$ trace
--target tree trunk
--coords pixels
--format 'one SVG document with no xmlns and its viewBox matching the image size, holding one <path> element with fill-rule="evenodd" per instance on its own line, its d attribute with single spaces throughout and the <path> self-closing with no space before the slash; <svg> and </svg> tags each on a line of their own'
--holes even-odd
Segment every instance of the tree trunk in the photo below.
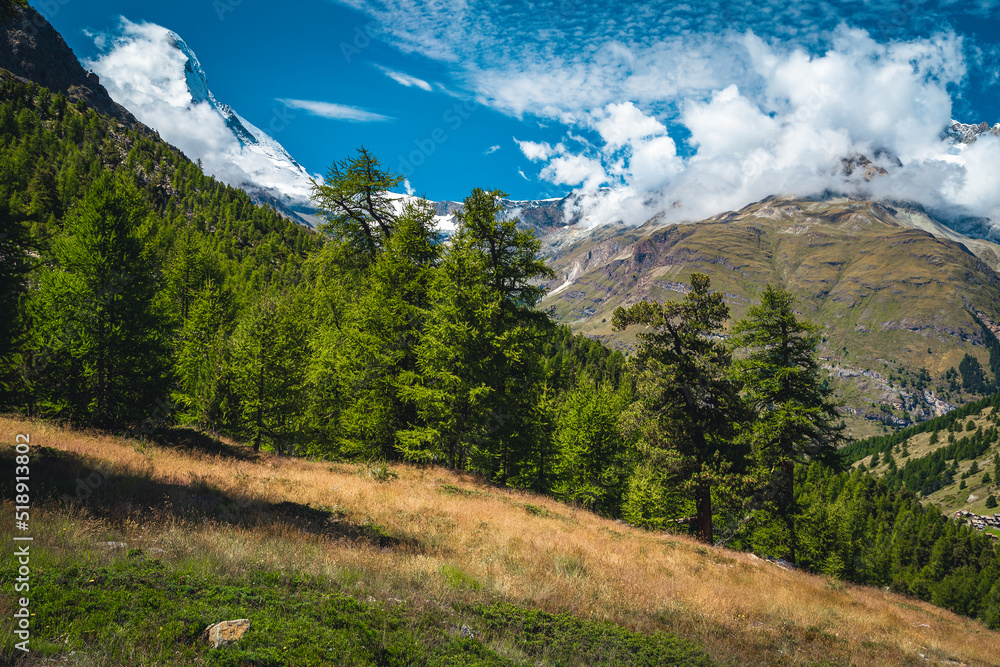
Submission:
<svg viewBox="0 0 1000 667">
<path fill-rule="evenodd" d="M 782 463 L 782 507 L 789 536 L 788 545 L 788 558 L 789 562 L 796 563 L 796 538 L 794 522 L 795 507 L 794 494 L 794 461 L 785 459 Z"/>
<path fill-rule="evenodd" d="M 256 413 L 256 432 L 254 446 L 254 452 L 260 452 L 261 436 L 263 425 L 264 381 L 265 383 L 264 372 L 264 361 L 261 359 L 258 384 L 258 401 Z"/>
<path fill-rule="evenodd" d="M 97 349 L 97 376 L 97 410 L 98 418 L 102 424 L 107 425 L 106 412 L 107 399 L 106 392 L 106 369 L 105 364 L 106 342 L 104 320 L 104 312 L 98 313 L 98 321 L 97 325 L 98 331 L 97 336 L 98 340 Z"/>
<path fill-rule="evenodd" d="M 711 490 L 710 486 L 706 483 L 702 483 L 697 486 L 695 491 L 698 534 L 699 539 L 709 545 L 714 545 L 712 513 Z"/>
</svg>

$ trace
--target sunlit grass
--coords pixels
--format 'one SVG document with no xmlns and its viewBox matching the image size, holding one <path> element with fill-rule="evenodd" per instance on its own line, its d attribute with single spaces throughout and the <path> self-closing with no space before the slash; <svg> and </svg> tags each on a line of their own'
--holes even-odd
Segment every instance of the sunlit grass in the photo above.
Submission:
<svg viewBox="0 0 1000 667">
<path fill-rule="evenodd" d="M 718 661 L 733 664 L 843 664 L 876 665 L 949 659 L 969 664 L 994 664 L 1000 654 L 1000 635 L 971 620 L 895 594 L 784 569 L 742 553 L 702 546 L 686 536 L 646 532 L 539 496 L 491 487 L 474 478 L 439 468 L 391 464 L 395 477 L 382 482 L 372 469 L 360 464 L 316 462 L 264 454 L 249 460 L 138 443 L 132 439 L 62 429 L 50 424 L 8 418 L 0 420 L 0 442 L 12 444 L 15 432 L 31 432 L 32 444 L 81 455 L 107 479 L 101 513 L 84 501 L 68 506 L 49 501 L 32 516 L 37 544 L 52 554 L 53 562 L 108 561 L 124 557 L 120 550 L 100 544 L 117 540 L 172 565 L 205 575 L 223 571 L 229 577 L 266 569 L 323 577 L 356 597 L 418 605 L 442 605 L 502 602 L 611 622 L 639 632 L 668 631 L 698 643 Z M 136 503 L 143 485 L 173 485 L 155 502 Z M 233 508 L 229 514 L 198 510 L 217 497 Z M 110 487 L 138 478 L 132 500 Z M 328 518 L 326 524 L 295 518 L 312 511 Z M 2 511 L 4 532 L 12 532 L 9 502 Z M 296 515 L 278 512 L 284 502 L 294 504 Z"/>
</svg>

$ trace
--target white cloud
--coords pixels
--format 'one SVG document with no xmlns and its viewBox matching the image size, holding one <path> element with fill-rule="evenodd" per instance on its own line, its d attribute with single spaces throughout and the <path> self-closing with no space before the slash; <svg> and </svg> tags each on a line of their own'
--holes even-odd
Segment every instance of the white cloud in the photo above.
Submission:
<svg viewBox="0 0 1000 667">
<path fill-rule="evenodd" d="M 863 3 L 820 0 L 809 4 L 708 0 L 698 7 L 642 1 L 623 5 L 590 1 L 538 0 L 529 11 L 512 11 L 510 6 L 452 0 L 430 3 L 413 0 L 339 0 L 373 16 L 392 45 L 446 63 L 480 102 L 541 127 L 564 124 L 564 141 L 515 140 L 524 156 L 541 164 L 541 177 L 557 185 L 611 186 L 616 194 L 608 219 L 635 219 L 661 212 L 674 219 L 692 219 L 742 205 L 776 192 L 805 195 L 832 189 L 858 194 L 903 195 L 940 212 L 1000 218 L 1000 206 L 991 193 L 1000 191 L 1000 169 L 991 166 L 991 141 L 956 153 L 938 139 L 965 87 L 1000 81 L 1000 47 L 950 33 L 947 27 L 996 6 L 997 0 L 966 3 L 931 0 L 901 21 L 885 21 L 900 9 L 888 0 L 867 0 Z M 844 179 L 840 159 L 861 152 L 874 160 L 886 150 L 904 163 L 902 168 L 883 158 L 890 175 L 870 183 L 861 178 Z M 580 206 L 612 199 L 604 190 L 580 199 Z M 868 25 L 872 33 L 846 26 Z M 962 118 L 969 122 L 998 119 Z"/>
<path fill-rule="evenodd" d="M 552 146 L 544 142 L 520 141 L 515 138 L 513 139 L 518 145 L 523 154 L 530 160 L 535 161 L 542 160 L 546 160 L 555 152 Z"/>
<path fill-rule="evenodd" d="M 733 84 L 713 94 L 708 102 L 693 100 L 687 102 L 680 120 L 692 132 L 691 143 L 697 146 L 701 158 L 725 155 L 734 151 L 740 153 L 766 145 L 774 135 L 778 122 L 762 111 L 752 102 L 740 94 L 737 86 Z"/>
<path fill-rule="evenodd" d="M 369 111 L 359 108 L 330 102 L 292 99 L 277 99 L 290 108 L 302 109 L 314 115 L 330 119 L 341 120 L 353 122 L 378 122 L 392 120 L 391 117 Z"/>
<path fill-rule="evenodd" d="M 484 155 L 489 155 L 497 151 L 501 148 L 499 145 L 493 145 L 484 150 Z"/>
<path fill-rule="evenodd" d="M 85 66 L 95 71 L 113 99 L 125 106 L 142 122 L 156 129 L 166 140 L 175 145 L 192 159 L 201 158 L 207 171 L 231 183 L 240 183 L 249 177 L 230 157 L 240 152 L 239 142 L 210 103 L 193 99 L 185 75 L 186 56 L 179 50 L 173 33 L 160 26 L 146 23 L 136 24 L 122 18 L 119 30 L 115 35 L 95 36 L 95 42 L 105 43 L 110 49 L 94 60 L 85 62 Z"/>
<path fill-rule="evenodd" d="M 379 66 L 378 68 L 387 76 L 405 87 L 416 87 L 428 92 L 432 91 L 432 85 L 426 81 L 410 75 Z"/>
<path fill-rule="evenodd" d="M 832 49 L 820 56 L 766 42 L 752 33 L 733 39 L 726 48 L 743 51 L 749 70 L 716 80 L 716 87 L 699 95 L 639 103 L 630 101 L 609 103 L 583 116 L 574 111 L 573 127 L 588 128 L 601 137 L 601 147 L 568 150 L 579 142 L 551 145 L 519 140 L 524 155 L 545 162 L 540 177 L 553 183 L 578 185 L 596 196 L 579 200 L 586 218 L 641 222 L 661 212 L 670 220 L 697 219 L 741 206 L 772 194 L 814 195 L 827 190 L 910 199 L 946 215 L 1000 216 L 1000 170 L 986 166 L 1000 156 L 1000 139 L 956 152 L 939 139 L 953 112 L 947 86 L 960 82 L 965 74 L 961 39 L 951 35 L 882 45 L 862 31 L 841 28 L 834 37 Z M 888 152 L 903 162 L 904 169 L 883 158 L 890 175 L 870 183 L 857 175 L 849 179 L 842 172 L 842 159 L 861 153 L 873 159 Z M 677 104 L 676 120 L 690 132 L 688 156 L 681 158 L 666 126 L 651 109 L 668 107 L 667 102 Z M 596 184 L 610 184 L 616 195 L 592 193 Z"/>
<path fill-rule="evenodd" d="M 663 135 L 667 133 L 663 124 L 639 110 L 631 101 L 618 104 L 610 104 L 598 115 L 594 125 L 608 148 L 615 149 L 644 139 Z"/>
<path fill-rule="evenodd" d="M 414 196 L 415 190 L 411 185 L 408 179 L 404 181 L 404 185 L 405 191 L 408 196 Z"/>
<path fill-rule="evenodd" d="M 551 160 L 541 173 L 542 178 L 556 184 L 575 186 L 579 186 L 588 191 L 593 190 L 609 180 L 601 161 L 580 155 L 564 155 Z"/>
</svg>

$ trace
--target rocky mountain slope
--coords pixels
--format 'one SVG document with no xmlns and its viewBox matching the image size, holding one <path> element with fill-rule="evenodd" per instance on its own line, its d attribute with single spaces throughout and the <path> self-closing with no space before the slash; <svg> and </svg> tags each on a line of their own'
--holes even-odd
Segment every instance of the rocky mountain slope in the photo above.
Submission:
<svg viewBox="0 0 1000 667">
<path fill-rule="evenodd" d="M 811 200 L 772 197 L 735 212 L 728 212 L 698 223 L 663 225 L 654 220 L 636 229 L 608 228 L 585 234 L 570 228 L 551 234 L 546 245 L 558 276 L 542 304 L 576 330 L 627 350 L 633 346 L 634 332 L 611 332 L 610 322 L 613 309 L 645 299 L 665 300 L 682 298 L 692 271 L 709 274 L 714 289 L 724 292 L 734 318 L 741 317 L 766 283 L 781 285 L 797 296 L 802 315 L 824 328 L 820 352 L 842 400 L 856 418 L 852 427 L 858 436 L 872 432 L 870 423 L 897 425 L 937 415 L 971 398 L 944 378 L 969 353 L 987 367 L 989 360 L 982 329 L 975 317 L 995 330 L 1000 318 L 1000 246 L 987 240 L 966 238 L 913 207 L 838 198 Z"/>
<path fill-rule="evenodd" d="M 53 91 L 63 93 L 72 103 L 81 100 L 102 113 L 115 118 L 130 127 L 135 126 L 136 120 L 129 111 L 112 100 L 96 74 L 84 70 L 73 52 L 61 36 L 42 15 L 29 6 L 25 8 L 15 8 L 11 19 L 0 24 L 0 67 L 23 79 L 32 81 Z"/>
</svg>

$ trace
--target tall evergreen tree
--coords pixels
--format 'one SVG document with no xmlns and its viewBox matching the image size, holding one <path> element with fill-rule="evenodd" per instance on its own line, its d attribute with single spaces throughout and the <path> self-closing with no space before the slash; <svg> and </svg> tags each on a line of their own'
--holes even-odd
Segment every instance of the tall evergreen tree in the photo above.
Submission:
<svg viewBox="0 0 1000 667">
<path fill-rule="evenodd" d="M 617 515 L 620 510 L 632 464 L 631 448 L 619 425 L 619 418 L 633 399 L 631 386 L 625 382 L 616 390 L 609 382 L 596 387 L 585 378 L 581 378 L 577 387 L 567 395 L 556 416 L 555 443 L 558 454 L 555 473 L 556 480 L 553 489 L 556 496 L 567 501 L 579 503 L 607 516 Z"/>
<path fill-rule="evenodd" d="M 734 325 L 729 344 L 741 353 L 733 365 L 733 377 L 743 388 L 744 396 L 756 417 L 748 424 L 743 436 L 751 444 L 757 465 L 766 477 L 770 503 L 786 523 L 788 532 L 788 559 L 794 562 L 796 551 L 794 520 L 796 512 L 793 483 L 795 464 L 818 461 L 839 469 L 840 463 L 837 451 L 842 438 L 836 406 L 829 400 L 830 392 L 823 384 L 817 355 L 818 327 L 797 319 L 793 311 L 794 297 L 782 289 L 767 285 L 759 305 L 750 308 L 745 318 Z"/>
<path fill-rule="evenodd" d="M 22 310 L 29 264 L 27 260 L 27 239 L 20 223 L 10 213 L 7 202 L 0 200 L 0 406 L 8 406 L 13 402 L 17 380 L 17 355 L 23 342 L 24 326 Z"/>
<path fill-rule="evenodd" d="M 165 292 L 170 301 L 170 306 L 181 324 L 187 321 L 196 295 L 208 280 L 220 285 L 223 276 L 217 260 L 207 248 L 205 241 L 192 225 L 188 225 L 179 231 L 166 263 L 164 274 L 165 282 Z"/>
<path fill-rule="evenodd" d="M 350 248 L 353 259 L 363 266 L 370 264 L 380 252 L 384 250 L 394 231 L 396 212 L 388 193 L 403 181 L 403 176 L 382 168 L 376 157 L 361 146 L 356 156 L 333 162 L 323 183 L 313 182 L 312 199 L 327 220 L 320 229 L 337 242 Z"/>
<path fill-rule="evenodd" d="M 151 219 L 139 191 L 127 176 L 104 172 L 91 184 L 78 208 L 66 220 L 64 234 L 55 240 L 53 250 L 55 264 L 40 273 L 38 290 L 32 298 L 33 354 L 29 357 L 26 372 L 46 404 L 42 411 L 109 426 L 142 419 L 153 408 L 154 400 L 163 396 L 167 382 L 166 320 L 154 305 L 158 286 L 155 266 L 146 243 Z"/>
<path fill-rule="evenodd" d="M 419 345 L 429 302 L 430 281 L 441 248 L 433 225 L 434 213 L 427 203 L 408 204 L 394 223 L 396 232 L 360 280 L 352 302 L 345 308 L 340 323 L 326 332 L 323 345 L 336 347 L 335 351 L 320 351 L 314 371 L 338 383 L 341 387 L 339 417 L 344 448 L 351 453 L 390 458 L 397 456 L 397 432 L 411 427 L 417 421 L 414 405 L 401 397 L 402 376 L 417 371 Z"/>
<path fill-rule="evenodd" d="M 400 435 L 411 456 L 439 456 L 459 467 L 470 467 L 503 484 L 544 486 L 551 475 L 550 439 L 543 436 L 548 420 L 537 408 L 544 395 L 540 329 L 551 327 L 547 316 L 532 309 L 545 291 L 536 282 L 554 275 L 537 256 L 541 245 L 532 234 L 516 229 L 517 220 L 503 217 L 502 192 L 474 189 L 464 203 L 457 230 L 449 243 L 434 288 L 426 330 L 419 349 L 420 374 L 409 375 L 407 394 L 416 404 L 425 423 Z"/>
<path fill-rule="evenodd" d="M 240 405 L 240 434 L 252 440 L 255 451 L 259 451 L 263 442 L 271 444 L 280 452 L 293 453 L 301 438 L 301 423 L 304 410 L 304 395 L 305 369 L 308 356 L 306 329 L 291 300 L 264 296 L 259 302 L 243 313 L 232 337 L 232 371 L 236 394 Z"/>
<path fill-rule="evenodd" d="M 631 363 L 636 376 L 638 399 L 629 411 L 628 420 L 631 429 L 638 433 L 641 453 L 662 471 L 668 471 L 676 483 L 683 483 L 693 491 L 698 537 L 706 543 L 713 543 L 712 487 L 725 480 L 734 465 L 742 462 L 743 452 L 734 446 L 735 425 L 744 420 L 742 404 L 738 395 L 738 386 L 729 375 L 731 356 L 725 345 L 716 338 L 730 312 L 719 292 L 709 292 L 710 280 L 703 274 L 694 273 L 691 277 L 691 289 L 681 302 L 656 303 L 642 302 L 614 311 L 612 322 L 617 331 L 634 324 L 650 328 L 637 334 L 640 346 Z"/>
<path fill-rule="evenodd" d="M 416 406 L 421 422 L 399 433 L 402 456 L 411 460 L 442 461 L 454 468 L 466 468 L 473 447 L 484 440 L 490 402 L 494 389 L 489 381 L 487 361 L 491 352 L 491 313 L 500 306 L 483 283 L 484 261 L 482 255 L 475 251 L 460 234 L 449 244 L 431 287 L 431 306 L 418 350 L 418 370 L 403 377 L 403 395 Z"/>
<path fill-rule="evenodd" d="M 235 317 L 234 299 L 230 291 L 218 285 L 210 278 L 192 297 L 189 311 L 179 334 L 174 357 L 174 371 L 180 388 L 173 396 L 174 402 L 181 407 L 180 417 L 217 430 L 233 432 L 238 415 L 234 414 L 235 400 L 232 394 L 232 376 L 229 355 L 229 339 Z"/>
</svg>

